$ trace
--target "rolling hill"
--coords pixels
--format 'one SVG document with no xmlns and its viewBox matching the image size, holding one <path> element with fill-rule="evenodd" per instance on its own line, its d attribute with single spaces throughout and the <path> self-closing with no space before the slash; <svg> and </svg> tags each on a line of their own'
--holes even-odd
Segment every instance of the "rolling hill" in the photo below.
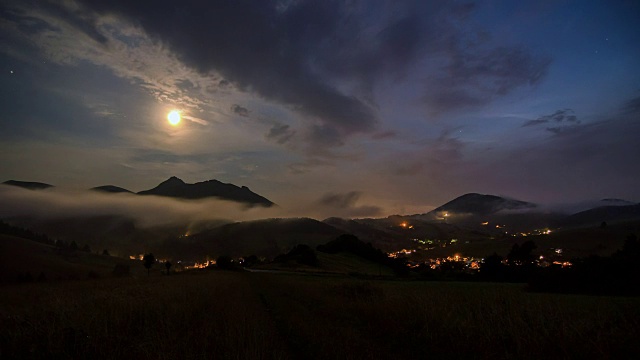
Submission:
<svg viewBox="0 0 640 360">
<path fill-rule="evenodd" d="M 579 212 L 569 216 L 560 223 L 564 226 L 587 226 L 600 224 L 603 222 L 616 222 L 630 220 L 640 220 L 640 204 L 635 204 L 631 205 L 609 206 L 602 206 Z"/>
<path fill-rule="evenodd" d="M 129 264 L 130 274 L 135 275 L 146 275 L 146 271 L 141 263 L 110 256 L 93 254 L 77 250 L 75 251 L 68 250 L 22 238 L 8 235 L 0 234 L 0 283 L 10 283 L 24 281 L 39 281 L 76 280 L 99 277 L 111 277 L 116 264 Z"/>
<path fill-rule="evenodd" d="M 270 219 L 241 222 L 222 225 L 190 236 L 181 237 L 164 243 L 163 247 L 177 258 L 187 258 L 196 255 L 200 257 L 207 255 L 214 257 L 222 255 L 237 256 L 246 256 L 254 254 L 265 257 L 273 257 L 279 254 L 287 252 L 297 244 L 305 244 L 314 248 L 318 245 L 323 244 L 342 234 L 341 230 L 313 219 L 305 218 L 288 218 L 286 219 Z"/>
</svg>

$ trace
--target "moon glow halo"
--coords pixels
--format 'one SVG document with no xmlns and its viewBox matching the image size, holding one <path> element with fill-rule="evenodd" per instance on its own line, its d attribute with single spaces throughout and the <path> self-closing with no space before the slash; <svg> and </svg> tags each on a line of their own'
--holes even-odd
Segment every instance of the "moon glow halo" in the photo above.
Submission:
<svg viewBox="0 0 640 360">
<path fill-rule="evenodd" d="M 179 112 L 180 111 L 174 110 L 170 112 L 169 112 L 167 116 L 168 121 L 172 126 L 176 126 L 180 123 L 181 119 L 181 116 Z"/>
</svg>

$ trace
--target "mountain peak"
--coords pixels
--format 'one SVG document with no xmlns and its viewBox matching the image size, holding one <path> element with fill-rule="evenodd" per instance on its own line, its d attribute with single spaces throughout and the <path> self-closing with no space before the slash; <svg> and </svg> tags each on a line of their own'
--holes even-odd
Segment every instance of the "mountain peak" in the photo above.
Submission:
<svg viewBox="0 0 640 360">
<path fill-rule="evenodd" d="M 37 182 L 18 181 L 16 180 L 8 180 L 3 183 L 3 184 L 20 187 L 31 190 L 38 190 L 45 189 L 53 187 L 53 185 Z"/>
<path fill-rule="evenodd" d="M 251 191 L 246 187 L 241 187 L 231 184 L 223 183 L 214 179 L 192 184 L 186 183 L 177 177 L 173 176 L 152 189 L 139 192 L 140 195 L 153 195 L 162 196 L 185 199 L 199 199 L 211 197 L 216 197 L 225 200 L 229 200 L 244 203 L 250 205 L 273 206 L 273 202 Z"/>
<path fill-rule="evenodd" d="M 132 193 L 131 191 L 117 186 L 111 185 L 103 185 L 105 186 L 100 186 L 92 188 L 89 190 L 95 191 L 109 193 Z"/>
<path fill-rule="evenodd" d="M 444 211 L 456 213 L 462 213 L 482 215 L 492 214 L 504 210 L 516 210 L 527 209 L 536 207 L 535 204 L 518 200 L 510 199 L 494 195 L 490 195 L 475 193 L 467 193 L 433 210 L 435 213 Z"/>
<path fill-rule="evenodd" d="M 171 185 L 175 184 L 180 185 L 184 185 L 185 183 L 184 181 L 179 178 L 175 176 L 171 176 L 171 177 L 160 184 L 160 185 L 167 184 L 171 184 Z"/>
</svg>

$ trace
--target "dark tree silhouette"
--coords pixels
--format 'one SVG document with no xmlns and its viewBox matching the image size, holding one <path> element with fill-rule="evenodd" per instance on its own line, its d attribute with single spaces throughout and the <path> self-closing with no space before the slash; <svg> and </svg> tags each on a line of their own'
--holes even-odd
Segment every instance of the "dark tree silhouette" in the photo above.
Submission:
<svg viewBox="0 0 640 360">
<path fill-rule="evenodd" d="M 480 276 L 487 278 L 494 280 L 498 279 L 504 272 L 504 266 L 502 263 L 503 258 L 494 252 L 492 255 L 485 257 L 484 261 L 481 265 L 480 270 Z"/>
<path fill-rule="evenodd" d="M 151 268 L 154 264 L 156 260 L 153 254 L 151 253 L 147 253 L 149 254 L 145 254 L 143 258 L 143 263 L 144 267 L 148 270 L 148 275 L 149 277 L 150 270 Z"/>
<path fill-rule="evenodd" d="M 312 266 L 318 266 L 318 260 L 315 251 L 307 245 L 303 244 L 297 244 L 291 251 L 286 254 L 282 254 L 277 256 L 274 260 L 276 262 L 280 262 L 285 263 L 291 260 L 295 260 L 297 263 Z"/>
<path fill-rule="evenodd" d="M 628 257 L 640 255 L 640 243 L 638 240 L 637 236 L 635 234 L 631 234 L 629 235 L 628 235 L 624 243 L 623 247 L 621 251 Z"/>
<path fill-rule="evenodd" d="M 173 264 L 169 261 L 167 261 L 165 262 L 165 266 L 167 273 L 168 276 L 170 273 L 170 269 L 172 265 Z"/>
<path fill-rule="evenodd" d="M 90 246 L 87 244 L 86 243 L 82 249 L 82 251 L 89 253 L 91 252 Z"/>
<path fill-rule="evenodd" d="M 102 253 L 102 255 L 109 256 L 110 256 L 110 254 L 107 249 L 104 249 Z"/>
<path fill-rule="evenodd" d="M 511 265 L 515 264 L 518 265 L 530 264 L 534 261 L 534 256 L 532 253 L 536 246 L 533 241 L 530 240 L 523 243 L 522 245 L 514 244 L 510 252 L 507 257 L 508 260 Z"/>
</svg>

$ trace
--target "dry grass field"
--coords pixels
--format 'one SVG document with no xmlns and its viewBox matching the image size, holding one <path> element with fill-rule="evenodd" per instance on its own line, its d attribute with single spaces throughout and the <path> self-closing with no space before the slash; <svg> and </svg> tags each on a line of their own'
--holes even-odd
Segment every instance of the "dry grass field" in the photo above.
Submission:
<svg viewBox="0 0 640 360">
<path fill-rule="evenodd" d="M 519 284 L 457 283 L 354 279 L 347 277 L 235 272 L 205 270 L 168 276 L 117 278 L 13 285 L 0 287 L 0 359 L 61 359 L 84 358 L 107 359 L 391 359 L 406 357 L 417 358 L 584 358 L 618 358 L 640 350 L 640 299 L 527 293 Z"/>
</svg>

